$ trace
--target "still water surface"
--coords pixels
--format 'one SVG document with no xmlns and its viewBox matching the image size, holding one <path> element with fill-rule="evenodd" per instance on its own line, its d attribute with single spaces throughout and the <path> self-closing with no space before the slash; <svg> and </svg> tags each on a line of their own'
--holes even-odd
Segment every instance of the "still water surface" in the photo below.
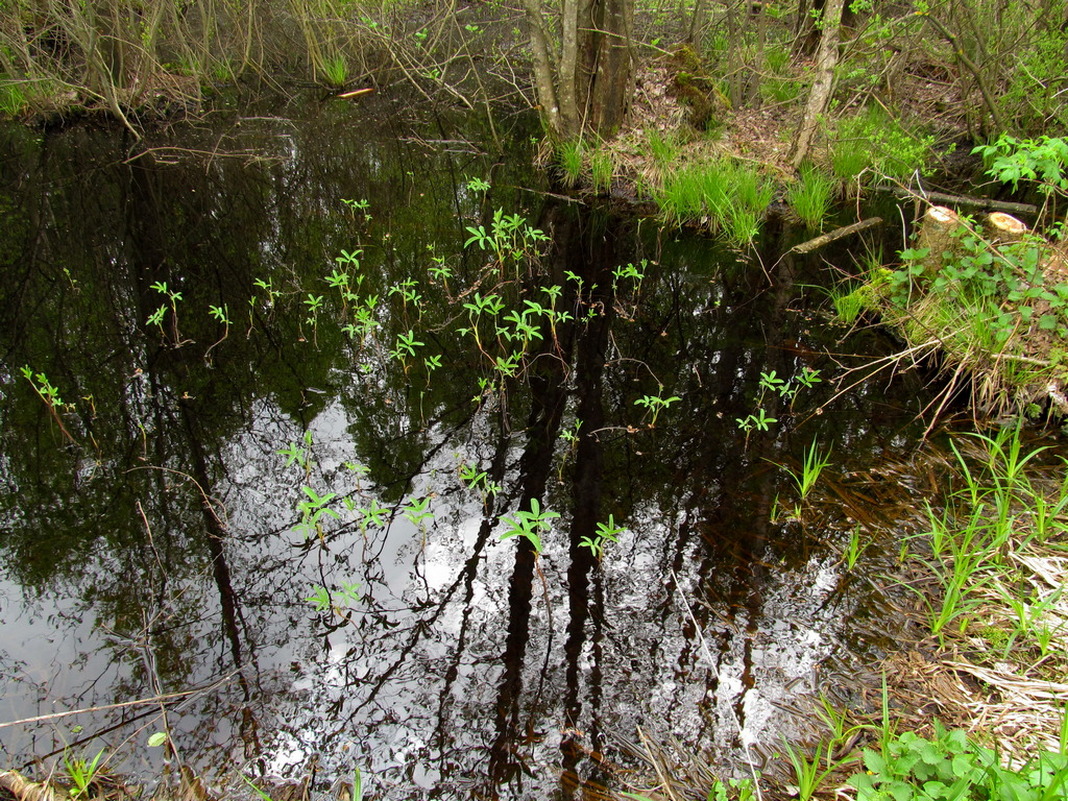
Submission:
<svg viewBox="0 0 1068 801">
<path fill-rule="evenodd" d="M 568 798 L 582 782 L 619 786 L 620 743 L 638 740 L 638 729 L 736 763 L 774 750 L 796 724 L 787 709 L 820 686 L 822 669 L 864 655 L 854 616 L 871 613 L 870 602 L 839 566 L 842 540 L 857 513 L 844 490 L 804 527 L 780 512 L 796 498 L 779 463 L 795 464 L 813 439 L 830 452 L 837 479 L 911 446 L 918 391 L 908 380 L 862 386 L 832 401 L 836 364 L 824 351 L 878 354 L 885 345 L 873 334 L 844 335 L 818 313 L 821 264 L 778 257 L 803 234 L 772 223 L 754 255 L 736 256 L 704 237 L 658 229 L 653 221 L 580 206 L 548 195 L 544 176 L 530 170 L 530 131 L 516 118 L 509 160 L 484 153 L 479 132 L 439 116 L 419 120 L 382 100 L 379 106 L 312 102 L 265 110 L 224 111 L 134 144 L 118 132 L 79 127 L 48 135 L 5 129 L 0 182 L 0 384 L 2 512 L 0 586 L 0 722 L 193 690 L 167 706 L 141 705 L 0 728 L 3 764 L 16 767 L 75 742 L 75 751 L 119 750 L 118 769 L 148 776 L 165 756 L 146 741 L 166 728 L 182 758 L 204 773 L 315 777 L 320 787 L 358 767 L 382 798 Z M 500 208 L 548 235 L 537 257 L 492 264 L 492 252 L 464 242 Z M 500 539 L 533 498 L 550 513 L 538 557 L 523 537 Z M 790 398 L 759 389 L 762 372 L 795 381 L 807 367 L 825 378 Z M 21 367 L 42 374 L 71 408 L 53 414 Z M 598 560 L 582 542 L 596 540 L 599 523 L 621 529 Z M 777 421 L 746 436 L 735 421 L 761 409 Z M 495 318 L 470 308 L 494 293 L 505 305 Z"/>
</svg>

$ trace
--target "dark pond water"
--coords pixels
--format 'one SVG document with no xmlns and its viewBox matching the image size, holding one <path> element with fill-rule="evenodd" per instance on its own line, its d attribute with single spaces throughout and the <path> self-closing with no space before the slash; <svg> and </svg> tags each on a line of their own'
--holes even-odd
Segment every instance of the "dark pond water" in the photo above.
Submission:
<svg viewBox="0 0 1068 801">
<path fill-rule="evenodd" d="M 18 128 L 2 131 L 0 326 L 3 503 L 0 536 L 0 754 L 12 768 L 70 745 L 76 753 L 115 750 L 117 769 L 150 776 L 165 758 L 147 739 L 165 728 L 185 761 L 208 775 L 314 776 L 319 787 L 360 767 L 371 789 L 387 798 L 571 798 L 582 784 L 619 786 L 620 745 L 646 731 L 734 764 L 773 751 L 797 724 L 786 709 L 819 687 L 821 667 L 865 652 L 855 619 L 873 613 L 862 587 L 840 567 L 842 541 L 860 507 L 842 488 L 803 526 L 774 514 L 796 498 L 779 463 L 796 464 L 813 439 L 832 452 L 831 483 L 912 445 L 919 390 L 907 376 L 833 395 L 838 363 L 823 352 L 878 354 L 885 346 L 873 332 L 843 337 L 817 310 L 826 266 L 778 256 L 803 234 L 771 225 L 754 256 L 736 257 L 707 238 L 658 229 L 654 222 L 583 207 L 545 194 L 544 176 L 530 170 L 530 127 L 515 118 L 508 161 L 484 154 L 479 130 L 382 100 L 374 106 L 310 102 L 266 111 L 223 112 L 134 144 L 118 132 L 76 128 L 44 137 Z M 465 229 L 491 225 L 495 209 L 545 233 L 539 256 L 494 262 Z M 499 538 L 534 499 L 549 512 L 538 558 L 524 538 Z M 760 389 L 762 372 L 796 381 L 807 368 L 825 379 L 787 399 Z M 138 705 L 6 726 L 30 717 L 189 691 L 166 706 Z M 73 408 L 51 411 L 22 367 L 42 375 Z M 622 529 L 598 561 L 583 543 L 611 522 Z M 735 421 L 760 410 L 777 421 L 746 436 Z M 496 316 L 471 309 L 494 294 L 503 306 Z M 822 254 L 848 267 L 848 253 Z"/>
</svg>

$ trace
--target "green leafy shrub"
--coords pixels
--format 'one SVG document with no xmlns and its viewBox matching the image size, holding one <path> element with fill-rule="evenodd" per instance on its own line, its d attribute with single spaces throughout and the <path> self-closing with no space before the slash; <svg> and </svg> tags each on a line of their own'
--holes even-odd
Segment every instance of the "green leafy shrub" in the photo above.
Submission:
<svg viewBox="0 0 1068 801">
<path fill-rule="evenodd" d="M 940 266 L 932 270 L 926 249 L 909 249 L 901 252 L 904 265 L 891 276 L 891 298 L 900 308 L 907 306 L 916 283 L 928 286 L 928 295 L 954 298 L 959 306 L 987 308 L 992 316 L 989 321 L 997 344 L 1002 344 L 1022 325 L 1025 331 L 1035 321 L 1038 330 L 1050 332 L 1060 338 L 1068 337 L 1068 285 L 1048 282 L 1041 265 L 1049 245 L 1036 237 L 1027 237 L 1019 242 L 993 247 L 975 232 L 970 224 L 965 224 L 953 234 L 959 245 L 955 252 L 943 254 Z"/>
<path fill-rule="evenodd" d="M 905 179 L 918 169 L 922 171 L 926 166 L 931 154 L 934 137 L 929 135 L 919 135 L 891 117 L 879 106 L 872 106 L 855 115 L 844 117 L 838 120 L 830 137 L 831 161 L 835 175 L 843 182 L 851 181 L 867 167 L 875 173 L 894 179 Z"/>
<path fill-rule="evenodd" d="M 1011 184 L 1015 191 L 1020 181 L 1035 182 L 1037 191 L 1047 194 L 1054 192 L 1068 193 L 1068 176 L 1064 173 L 1068 165 L 1068 141 L 1062 138 L 1052 138 L 1045 136 L 1035 139 L 1020 140 L 1003 133 L 994 143 L 975 147 L 972 152 L 982 156 L 987 166 L 987 174 L 1002 182 Z"/>
</svg>

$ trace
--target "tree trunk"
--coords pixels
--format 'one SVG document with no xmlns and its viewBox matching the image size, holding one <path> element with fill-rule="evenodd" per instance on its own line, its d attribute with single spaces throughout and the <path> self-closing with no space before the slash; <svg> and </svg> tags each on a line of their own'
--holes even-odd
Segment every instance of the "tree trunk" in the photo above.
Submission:
<svg viewBox="0 0 1068 801">
<path fill-rule="evenodd" d="M 826 0 L 823 17 L 823 26 L 817 58 L 816 73 L 805 110 L 792 160 L 795 170 L 804 161 L 807 155 L 820 118 L 826 111 L 832 94 L 834 70 L 838 60 L 840 27 L 843 8 L 843 0 Z"/>
<path fill-rule="evenodd" d="M 540 108 L 550 136 L 560 139 L 573 139 L 588 132 L 597 136 L 609 136 L 622 124 L 632 90 L 633 68 L 632 30 L 634 0 L 562 0 L 555 19 L 543 5 L 543 0 L 522 0 L 529 26 L 534 63 L 534 82 Z M 555 52 L 551 49 L 552 31 L 559 31 L 559 50 Z"/>
</svg>

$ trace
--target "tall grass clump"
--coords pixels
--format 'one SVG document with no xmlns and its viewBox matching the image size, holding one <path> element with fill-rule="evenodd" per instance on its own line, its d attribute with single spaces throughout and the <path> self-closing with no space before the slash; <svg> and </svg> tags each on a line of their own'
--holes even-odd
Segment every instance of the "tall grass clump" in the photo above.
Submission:
<svg viewBox="0 0 1068 801">
<path fill-rule="evenodd" d="M 670 165 L 677 160 L 681 152 L 681 145 L 675 132 L 663 133 L 654 129 L 647 132 L 647 139 L 649 150 L 657 166 L 662 168 Z"/>
<path fill-rule="evenodd" d="M 929 506 L 927 531 L 922 534 L 928 551 L 919 558 L 935 581 L 935 590 L 918 593 L 926 610 L 929 629 L 944 644 L 947 637 L 970 634 L 1004 647 L 1001 658 L 1007 658 L 1012 647 L 1034 637 L 1042 625 L 1054 624 L 1059 631 L 1068 626 L 1067 609 L 1059 604 L 1063 589 L 1059 586 L 1035 586 L 1035 562 L 1027 553 L 1051 546 L 1062 549 L 1066 530 L 1063 516 L 1068 504 L 1068 479 L 1063 458 L 1055 467 L 1060 476 L 1053 484 L 1040 482 L 1037 459 L 1047 447 L 1026 448 L 1019 426 L 1003 429 L 993 436 L 977 433 L 951 444 L 959 487 L 948 494 L 938 509 Z M 1029 613 L 1017 614 L 1021 600 Z M 1063 662 L 1067 652 L 1058 655 Z"/>
<path fill-rule="evenodd" d="M 584 149 L 581 140 L 567 140 L 557 144 L 555 150 L 556 162 L 559 168 L 562 181 L 566 187 L 573 187 L 579 183 L 583 172 L 584 162 Z"/>
<path fill-rule="evenodd" d="M 828 213 L 835 190 L 835 181 L 828 175 L 810 163 L 805 163 L 800 169 L 798 179 L 788 190 L 786 199 L 788 204 L 807 227 L 811 229 L 819 228 Z"/>
<path fill-rule="evenodd" d="M 598 149 L 591 155 L 590 160 L 591 179 L 594 192 L 605 195 L 610 190 L 614 171 L 614 166 L 611 154 L 602 149 Z"/>
<path fill-rule="evenodd" d="M 341 54 L 337 54 L 325 58 L 320 65 L 323 78 L 327 84 L 332 87 L 339 88 L 344 87 L 348 81 L 349 77 L 349 67 L 345 56 Z"/>
<path fill-rule="evenodd" d="M 652 195 L 666 220 L 677 224 L 696 223 L 706 224 L 713 230 L 723 233 L 733 245 L 748 245 L 759 232 L 763 216 L 773 197 L 774 187 L 769 179 L 753 167 L 730 159 L 717 159 L 712 161 L 688 164 L 664 176 L 660 186 L 652 191 Z"/>
<path fill-rule="evenodd" d="M 0 79 L 0 115 L 11 117 L 17 116 L 24 112 L 29 104 L 28 98 L 20 85 L 12 81 Z"/>
</svg>

